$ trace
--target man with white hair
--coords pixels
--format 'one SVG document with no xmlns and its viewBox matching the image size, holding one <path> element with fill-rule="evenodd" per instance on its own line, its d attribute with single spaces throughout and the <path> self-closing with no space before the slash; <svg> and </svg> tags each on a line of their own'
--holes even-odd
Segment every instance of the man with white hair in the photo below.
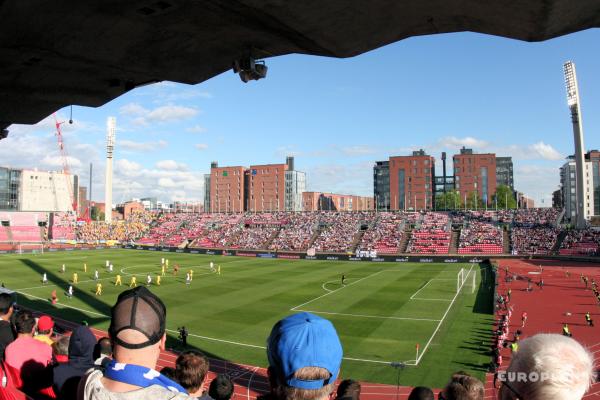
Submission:
<svg viewBox="0 0 600 400">
<path fill-rule="evenodd" d="M 530 400 L 578 400 L 582 398 L 594 380 L 593 357 L 582 345 L 572 338 L 556 334 L 538 334 L 520 342 L 519 352 L 513 354 L 512 360 L 506 372 L 499 372 L 499 379 L 502 383 L 499 396 L 501 400 L 523 399 Z"/>
</svg>

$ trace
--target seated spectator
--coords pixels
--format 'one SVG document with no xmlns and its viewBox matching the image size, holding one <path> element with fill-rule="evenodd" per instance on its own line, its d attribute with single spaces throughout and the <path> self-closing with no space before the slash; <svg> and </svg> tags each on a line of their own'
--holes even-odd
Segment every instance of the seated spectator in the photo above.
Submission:
<svg viewBox="0 0 600 400">
<path fill-rule="evenodd" d="M 463 372 L 458 372 L 453 374 L 449 383 L 448 383 L 440 394 L 440 398 L 447 400 L 483 400 L 484 396 L 484 385 L 480 380 Z"/>
<path fill-rule="evenodd" d="M 96 339 L 94 335 L 87 326 L 79 326 L 74 329 L 69 341 L 68 358 L 68 362 L 55 367 L 53 371 L 53 384 L 54 390 L 58 397 L 64 400 L 76 400 L 77 389 L 80 379 L 89 369 L 94 367 L 94 360 L 93 355 Z"/>
<path fill-rule="evenodd" d="M 336 400 L 359 400 L 360 398 L 361 387 L 360 383 L 354 380 L 350 379 L 346 379 L 341 382 L 338 387 Z"/>
<path fill-rule="evenodd" d="M 58 340 L 51 345 L 54 357 L 58 363 L 64 363 L 68 362 L 68 347 L 69 349 L 70 336 L 63 336 Z"/>
<path fill-rule="evenodd" d="M 98 340 L 95 346 L 94 355 L 94 360 L 95 358 L 94 365 L 100 365 L 104 366 L 111 360 L 112 356 L 112 344 L 109 337 L 103 337 Z"/>
<path fill-rule="evenodd" d="M 499 399 L 506 400 L 512 399 L 541 400 L 551 399 L 556 400 L 568 400 L 581 399 L 592 384 L 594 377 L 594 357 L 574 339 L 556 334 L 538 334 L 521 341 L 518 353 L 514 354 L 506 373 L 499 376 L 502 383 L 499 395 Z"/>
<path fill-rule="evenodd" d="M 7 293 L 0 293 L 0 360 L 4 358 L 5 349 L 15 338 L 12 325 L 10 319 L 14 311 L 13 306 L 13 301 L 11 296 Z"/>
<path fill-rule="evenodd" d="M 209 387 L 208 394 L 212 399 L 217 400 L 228 400 L 232 397 L 234 390 L 234 385 L 232 381 L 228 375 L 224 374 L 219 374 L 211 382 Z"/>
<path fill-rule="evenodd" d="M 414 388 L 413 388 L 408 398 L 408 400 L 434 400 L 434 395 L 433 391 L 429 388 L 427 387 L 419 386 Z"/>
<path fill-rule="evenodd" d="M 34 339 L 38 340 L 50 346 L 55 342 L 51 337 L 53 333 L 54 322 L 50 316 L 44 315 L 38 319 L 37 328 L 37 333 L 34 337 Z"/>
<path fill-rule="evenodd" d="M 162 301 L 145 287 L 141 286 L 121 292 L 111 311 L 111 323 L 109 327 L 109 335 L 113 343 L 113 359 L 107 366 L 105 371 L 95 370 L 84 377 L 80 382 L 78 398 L 88 400 L 166 399 L 182 400 L 189 398 L 184 388 L 172 380 L 162 375 L 155 369 L 161 350 L 165 349 L 166 336 L 165 332 L 166 316 L 166 309 Z"/>
<path fill-rule="evenodd" d="M 52 348 L 46 344 L 33 338 L 35 327 L 35 319 L 30 311 L 20 311 L 15 318 L 15 327 L 17 334 L 16 340 L 11 343 L 6 347 L 5 354 L 5 363 L 21 380 L 15 384 L 25 392 L 29 394 L 35 393 L 40 389 L 51 386 L 51 369 L 47 368 L 53 361 L 52 352 Z"/>
<path fill-rule="evenodd" d="M 181 353 L 176 360 L 175 365 L 175 379 L 189 394 L 191 398 L 206 399 L 210 399 L 208 395 L 203 395 L 205 381 L 209 367 L 209 362 L 205 355 L 200 352 L 192 350 L 188 350 Z"/>
<path fill-rule="evenodd" d="M 267 354 L 269 366 L 267 371 L 271 390 L 271 397 L 281 400 L 293 399 L 314 400 L 327 399 L 334 389 L 334 385 L 340 370 L 343 353 L 342 347 L 336 331 L 331 322 L 318 316 L 304 312 L 286 317 L 275 324 L 267 341 Z"/>
</svg>

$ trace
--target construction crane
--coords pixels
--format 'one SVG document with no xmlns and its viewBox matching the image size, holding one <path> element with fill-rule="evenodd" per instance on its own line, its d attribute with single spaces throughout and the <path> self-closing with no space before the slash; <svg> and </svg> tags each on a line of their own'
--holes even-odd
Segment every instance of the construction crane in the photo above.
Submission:
<svg viewBox="0 0 600 400">
<path fill-rule="evenodd" d="M 65 122 L 59 122 L 55 113 L 53 114 L 55 123 L 57 140 L 61 158 L 63 170 L 63 173 L 65 177 L 68 190 L 69 198 L 72 210 L 77 216 L 77 210 L 78 206 L 76 197 L 73 192 L 73 188 L 70 177 L 71 176 L 70 169 L 68 163 L 68 157 L 65 146 L 63 137 L 60 126 Z"/>
</svg>

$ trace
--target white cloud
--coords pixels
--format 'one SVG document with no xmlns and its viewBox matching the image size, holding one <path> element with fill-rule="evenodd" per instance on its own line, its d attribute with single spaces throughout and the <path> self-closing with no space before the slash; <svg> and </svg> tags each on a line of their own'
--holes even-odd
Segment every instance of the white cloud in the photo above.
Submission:
<svg viewBox="0 0 600 400">
<path fill-rule="evenodd" d="M 170 178 L 159 178 L 158 183 L 159 186 L 165 188 L 173 188 L 177 186 L 177 184 Z"/>
<path fill-rule="evenodd" d="M 208 130 L 206 128 L 202 126 L 197 124 L 197 125 L 184 129 L 187 131 L 185 132 L 196 133 L 204 133 Z"/>
<path fill-rule="evenodd" d="M 155 142 L 138 142 L 130 140 L 119 140 L 118 138 L 116 145 L 117 150 L 120 148 L 125 150 L 141 152 L 146 152 L 155 151 L 160 149 L 166 147 L 168 143 L 164 140 L 160 140 Z"/>
<path fill-rule="evenodd" d="M 39 161 L 42 166 L 47 166 L 52 168 L 56 170 L 63 170 L 63 160 L 62 156 L 58 155 L 55 156 L 47 155 Z M 69 166 L 69 169 L 74 168 L 81 167 L 82 163 L 79 159 L 71 156 L 66 156 L 67 165 Z"/>
<path fill-rule="evenodd" d="M 203 143 L 197 143 L 199 144 L 195 144 L 196 149 L 200 150 L 201 151 L 208 149 L 208 145 Z"/>
<path fill-rule="evenodd" d="M 489 143 L 486 141 L 478 139 L 468 136 L 460 138 L 453 136 L 448 136 L 443 138 L 438 141 L 437 147 L 458 149 L 464 146 L 469 148 L 473 148 L 479 150 L 485 149 Z"/>
<path fill-rule="evenodd" d="M 355 156 L 375 154 L 377 150 L 371 146 L 367 145 L 354 145 L 356 146 L 343 147 L 342 146 L 341 151 L 344 155 L 351 156 Z"/>
<path fill-rule="evenodd" d="M 153 122 L 167 122 L 181 120 L 193 117 L 199 113 L 198 109 L 192 107 L 180 106 L 171 104 L 157 107 L 157 108 L 150 110 L 145 108 L 137 103 L 130 103 L 120 108 L 120 114 L 133 118 L 132 123 L 138 126 L 146 126 Z"/>
<path fill-rule="evenodd" d="M 128 103 L 120 108 L 119 110 L 120 114 L 128 116 L 141 116 L 146 115 L 149 111 L 145 108 L 137 103 Z"/>
<path fill-rule="evenodd" d="M 538 154 L 540 158 L 547 160 L 561 160 L 565 157 L 562 155 L 550 145 L 546 144 L 542 141 L 534 144 L 530 146 L 531 150 Z"/>
<path fill-rule="evenodd" d="M 536 206 L 547 207 L 551 206 L 551 196 L 553 191 L 557 189 L 560 181 L 559 172 L 559 165 L 553 166 L 525 164 L 515 164 L 514 171 L 515 189 L 523 193 L 527 196 L 535 200 Z"/>
<path fill-rule="evenodd" d="M 175 170 L 183 171 L 187 170 L 187 166 L 183 163 L 179 163 L 173 160 L 161 160 L 156 163 L 156 167 L 159 169 L 171 171 L 177 171 Z"/>
<path fill-rule="evenodd" d="M 182 106 L 168 105 L 166 106 L 162 106 L 155 109 L 148 113 L 146 117 L 148 121 L 158 121 L 162 122 L 169 121 L 184 119 L 192 117 L 198 114 L 198 110 L 194 108 Z"/>
</svg>

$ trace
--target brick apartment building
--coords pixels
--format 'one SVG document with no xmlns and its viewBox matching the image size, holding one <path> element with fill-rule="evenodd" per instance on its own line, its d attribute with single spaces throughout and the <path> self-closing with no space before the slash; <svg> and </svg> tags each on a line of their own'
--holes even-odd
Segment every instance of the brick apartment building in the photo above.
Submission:
<svg viewBox="0 0 600 400">
<path fill-rule="evenodd" d="M 453 161 L 455 181 L 455 188 L 459 191 L 462 202 L 467 198 L 472 198 L 476 192 L 478 198 L 488 204 L 492 204 L 493 200 L 493 196 L 496 192 L 497 181 L 496 180 L 496 155 L 492 153 L 475 154 L 473 150 L 463 147 L 458 154 L 453 156 Z"/>
<path fill-rule="evenodd" d="M 374 197 L 350 195 L 328 193 L 316 192 L 303 192 L 302 197 L 303 211 L 363 211 L 374 210 Z"/>
<path fill-rule="evenodd" d="M 389 158 L 390 210 L 420 210 L 433 208 L 433 184 L 435 173 L 435 161 L 434 157 L 427 155 L 423 149 L 414 152 L 409 156 L 395 156 Z"/>
<path fill-rule="evenodd" d="M 240 166 L 222 167 L 215 166 L 211 168 L 210 181 L 210 212 L 241 212 L 245 211 L 245 201 L 246 197 L 245 188 L 245 174 L 246 168 Z"/>
<path fill-rule="evenodd" d="M 219 167 L 216 162 L 211 163 L 211 173 L 205 175 L 205 192 L 204 209 L 211 212 L 240 212 L 249 211 L 253 212 L 274 211 L 302 211 L 301 194 L 305 188 L 305 176 L 304 172 L 294 170 L 294 157 L 287 157 L 285 164 L 276 164 L 253 165 L 248 168 L 240 166 L 230 167 Z"/>
</svg>

